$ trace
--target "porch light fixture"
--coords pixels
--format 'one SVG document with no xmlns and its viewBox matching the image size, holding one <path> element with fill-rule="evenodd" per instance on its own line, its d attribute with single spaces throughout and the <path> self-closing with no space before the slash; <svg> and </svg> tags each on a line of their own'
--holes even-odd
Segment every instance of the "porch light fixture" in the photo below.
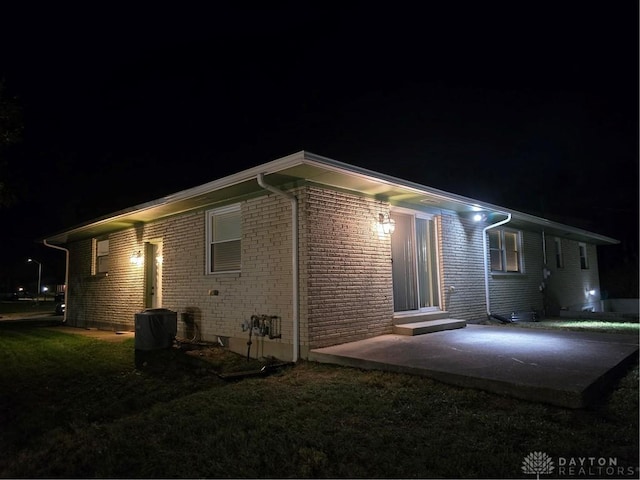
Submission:
<svg viewBox="0 0 640 480">
<path fill-rule="evenodd" d="M 139 251 L 133 253 L 130 258 L 131 265 L 132 264 L 137 266 L 141 266 L 143 264 L 144 260 L 143 256 L 140 250 L 137 250 Z"/>
<path fill-rule="evenodd" d="M 473 215 L 473 220 L 477 222 L 484 221 L 488 218 L 487 217 L 486 214 L 478 212 Z"/>
<path fill-rule="evenodd" d="M 382 233 L 390 235 L 395 231 L 395 221 L 387 214 L 380 213 L 378 220 L 378 228 Z"/>
</svg>

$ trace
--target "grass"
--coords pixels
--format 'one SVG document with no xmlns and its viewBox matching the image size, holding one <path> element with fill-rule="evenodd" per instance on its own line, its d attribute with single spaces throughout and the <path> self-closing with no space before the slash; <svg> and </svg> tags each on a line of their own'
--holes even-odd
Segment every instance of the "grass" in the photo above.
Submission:
<svg viewBox="0 0 640 480">
<path fill-rule="evenodd" d="M 49 313 L 54 314 L 56 303 L 51 298 L 46 301 L 41 301 L 36 304 L 36 302 L 32 300 L 8 301 L 0 301 L 0 319 L 4 315 L 12 314 L 13 317 L 16 314 L 25 314 L 27 315 Z"/>
<path fill-rule="evenodd" d="M 523 478 L 522 461 L 531 451 L 543 451 L 553 457 L 615 457 L 622 466 L 638 467 L 638 366 L 630 369 L 604 403 L 581 411 L 528 402 L 474 390 L 451 387 L 417 376 L 360 370 L 306 362 L 283 368 L 268 377 L 225 382 L 216 373 L 256 367 L 241 356 L 217 347 L 186 353 L 175 349 L 156 352 L 141 371 L 134 368 L 134 339 L 111 343 L 43 328 L 9 325 L 0 328 L 0 478 L 168 478 L 284 478 L 323 477 L 346 478 Z"/>
<path fill-rule="evenodd" d="M 637 320 L 633 321 L 589 320 L 564 318 L 554 318 L 536 322 L 522 322 L 506 325 L 521 328 L 544 329 L 558 329 L 574 331 L 591 331 L 603 333 L 612 333 L 640 335 L 640 325 Z"/>
</svg>

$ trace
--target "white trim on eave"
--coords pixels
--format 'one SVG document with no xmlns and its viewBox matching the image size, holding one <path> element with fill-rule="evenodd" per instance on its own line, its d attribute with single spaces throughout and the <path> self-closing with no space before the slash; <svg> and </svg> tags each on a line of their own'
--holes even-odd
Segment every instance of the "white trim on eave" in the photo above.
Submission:
<svg viewBox="0 0 640 480">
<path fill-rule="evenodd" d="M 424 194 L 461 204 L 467 206 L 471 205 L 500 213 L 506 214 L 507 210 L 501 207 L 456 194 L 447 192 L 396 177 L 376 172 L 360 167 L 343 163 L 338 161 L 307 152 L 303 152 L 306 163 L 313 164 L 314 162 L 337 172 L 342 172 L 346 171 L 366 179 L 373 180 L 389 185 L 400 186 L 417 193 Z"/>
<path fill-rule="evenodd" d="M 232 186 L 243 182 L 249 180 L 255 179 L 260 173 L 265 174 L 277 173 L 281 170 L 303 163 L 305 152 L 301 151 L 273 161 L 215 180 L 202 185 L 178 192 L 174 194 L 163 197 L 166 203 L 185 200 L 216 190 Z"/>
<path fill-rule="evenodd" d="M 66 239 L 72 234 L 108 223 L 115 223 L 124 218 L 144 211 L 197 197 L 206 193 L 235 185 L 256 178 L 259 173 L 269 174 L 278 172 L 283 169 L 303 163 L 305 152 L 301 151 L 261 165 L 251 168 L 201 185 L 140 204 L 95 219 L 50 236 L 45 239 L 57 243 L 66 243 Z"/>
<path fill-rule="evenodd" d="M 267 175 L 282 172 L 290 168 L 302 165 L 308 165 L 353 178 L 358 178 L 402 189 L 415 194 L 437 199 L 457 209 L 460 205 L 460 211 L 467 211 L 472 208 L 484 210 L 504 215 L 511 215 L 514 221 L 519 221 L 525 224 L 546 229 L 562 236 L 589 241 L 596 244 L 616 244 L 620 242 L 612 238 L 538 217 L 419 184 L 406 180 L 369 170 L 304 151 L 300 151 L 286 156 L 195 187 L 101 217 L 46 238 L 49 242 L 63 244 L 73 235 L 91 235 L 92 231 L 109 224 L 122 228 L 140 219 L 133 218 L 147 211 L 175 205 L 175 213 L 179 212 L 178 207 L 179 203 L 246 182 L 255 180 L 259 174 Z"/>
</svg>

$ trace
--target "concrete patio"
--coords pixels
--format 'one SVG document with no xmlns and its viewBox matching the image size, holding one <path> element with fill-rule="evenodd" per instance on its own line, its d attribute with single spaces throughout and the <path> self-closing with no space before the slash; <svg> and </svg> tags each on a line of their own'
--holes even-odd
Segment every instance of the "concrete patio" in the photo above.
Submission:
<svg viewBox="0 0 640 480">
<path fill-rule="evenodd" d="M 608 394 L 618 378 L 625 373 L 630 364 L 638 361 L 638 337 L 632 335 L 518 328 L 503 326 L 469 325 L 464 328 L 413 336 L 390 334 L 350 343 L 311 350 L 309 360 L 366 369 L 373 369 L 419 375 L 458 386 L 475 388 L 532 401 L 543 402 L 570 408 L 583 408 Z"/>
</svg>

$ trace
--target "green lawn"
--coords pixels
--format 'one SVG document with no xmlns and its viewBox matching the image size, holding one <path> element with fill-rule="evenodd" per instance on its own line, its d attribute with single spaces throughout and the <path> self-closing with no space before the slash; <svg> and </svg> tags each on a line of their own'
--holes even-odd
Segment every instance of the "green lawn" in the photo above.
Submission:
<svg viewBox="0 0 640 480">
<path fill-rule="evenodd" d="M 523 322 L 508 324 L 504 325 L 509 327 L 520 328 L 545 329 L 558 329 L 574 331 L 592 331 L 604 333 L 616 333 L 623 334 L 640 335 L 640 324 L 636 321 L 589 320 L 565 318 L 552 318 L 537 322 Z"/>
<path fill-rule="evenodd" d="M 571 410 L 445 385 L 420 377 L 300 362 L 266 377 L 226 382 L 215 373 L 245 368 L 246 358 L 215 347 L 188 355 L 176 349 L 158 352 L 141 371 L 134 368 L 134 339 L 111 343 L 48 329 L 1 325 L 0 331 L 0 478 L 178 477 L 263 478 L 271 477 L 466 478 L 536 478 L 522 473 L 523 458 L 532 452 L 544 452 L 552 457 L 615 457 L 619 465 L 638 467 L 638 367 L 631 368 L 605 403 L 585 410 Z"/>
<path fill-rule="evenodd" d="M 0 301 L 0 319 L 4 315 L 13 314 L 23 314 L 27 315 L 47 313 L 54 313 L 56 304 L 52 299 L 48 299 L 45 301 L 42 300 L 37 303 L 32 300 L 8 301 Z"/>
</svg>

